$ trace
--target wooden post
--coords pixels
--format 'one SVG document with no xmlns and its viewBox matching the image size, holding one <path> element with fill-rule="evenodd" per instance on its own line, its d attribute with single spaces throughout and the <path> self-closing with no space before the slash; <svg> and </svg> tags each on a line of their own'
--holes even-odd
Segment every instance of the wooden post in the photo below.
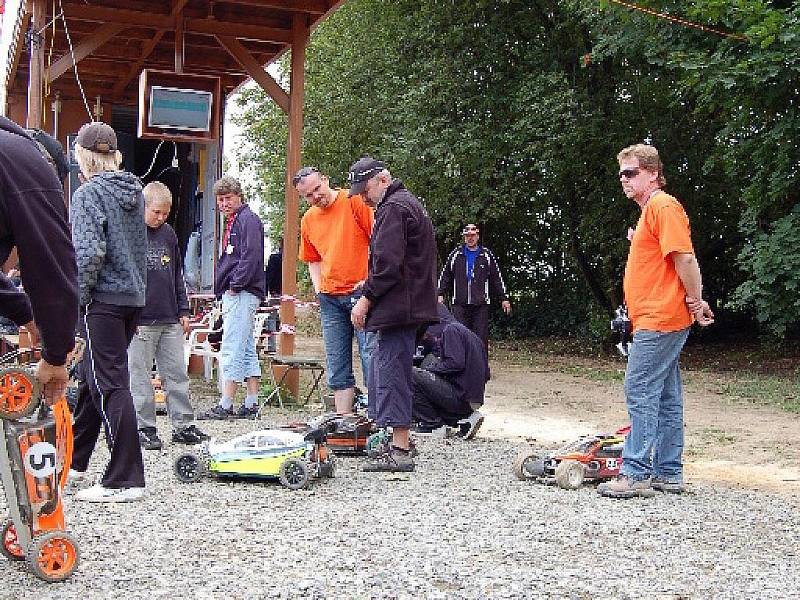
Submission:
<svg viewBox="0 0 800 600">
<path fill-rule="evenodd" d="M 28 95 L 27 127 L 41 129 L 43 122 L 43 104 L 42 93 L 44 69 L 44 61 L 45 51 L 43 41 L 40 36 L 46 22 L 46 9 L 44 0 L 30 0 L 30 8 L 32 13 L 31 26 L 31 44 L 29 66 Z"/>
<path fill-rule="evenodd" d="M 305 53 L 309 35 L 309 29 L 305 15 L 295 14 L 292 21 L 291 64 L 289 104 L 289 120 L 286 165 L 284 248 L 282 266 L 282 289 L 285 296 L 297 296 L 297 281 L 296 276 L 299 232 L 298 195 L 292 183 L 292 177 L 301 165 L 305 61 Z M 293 300 L 282 300 L 280 312 L 282 326 L 294 327 L 296 323 L 295 306 Z M 282 332 L 280 336 L 280 351 L 282 355 L 292 355 L 294 351 L 294 334 Z M 299 377 L 296 370 L 288 375 L 286 382 L 290 391 L 295 398 L 299 397 Z"/>
<path fill-rule="evenodd" d="M 182 12 L 179 12 L 175 18 L 176 25 L 174 35 L 174 64 L 176 73 L 183 73 L 184 57 L 184 21 Z"/>
</svg>

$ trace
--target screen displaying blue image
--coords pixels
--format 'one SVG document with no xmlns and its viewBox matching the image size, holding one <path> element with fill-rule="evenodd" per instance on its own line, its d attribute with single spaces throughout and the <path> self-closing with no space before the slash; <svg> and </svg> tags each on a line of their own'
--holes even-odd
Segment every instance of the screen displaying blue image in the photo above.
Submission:
<svg viewBox="0 0 800 600">
<path fill-rule="evenodd" d="M 182 89 L 158 86 L 152 86 L 150 97 L 150 106 L 148 122 L 150 127 L 196 131 L 209 131 L 211 122 L 212 98 L 212 93 L 207 91 Z"/>
</svg>

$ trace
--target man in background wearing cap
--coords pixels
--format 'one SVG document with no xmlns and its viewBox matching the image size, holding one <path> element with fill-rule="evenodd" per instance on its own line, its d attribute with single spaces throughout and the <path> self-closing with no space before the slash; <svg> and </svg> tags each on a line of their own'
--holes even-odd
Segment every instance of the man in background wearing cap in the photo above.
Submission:
<svg viewBox="0 0 800 600">
<path fill-rule="evenodd" d="M 74 322 L 78 309 L 77 271 L 62 189 L 54 171 L 35 143 L 24 130 L 5 117 L 0 117 L 0 264 L 6 261 L 13 247 L 17 248 L 22 280 L 26 293 L 19 291 L 7 277 L 0 272 L 0 314 L 27 328 L 41 344 L 41 358 L 36 368 L 37 379 L 43 385 L 46 402 L 51 403 L 64 395 L 69 375 L 65 366 L 67 355 L 74 345 Z"/>
<path fill-rule="evenodd" d="M 387 452 L 363 466 L 365 471 L 409 472 L 414 470 L 415 465 L 409 451 L 409 432 L 412 421 L 412 365 L 418 328 L 437 321 L 435 265 L 436 248 L 432 223 L 424 207 L 405 187 L 400 180 L 393 180 L 384 163 L 365 156 L 350 167 L 351 195 L 360 194 L 368 204 L 376 206 L 374 227 L 369 246 L 369 269 L 362 296 L 351 310 L 351 321 L 357 328 L 377 332 L 377 340 L 369 379 L 369 404 L 379 427 L 392 427 L 392 443 Z"/>
<path fill-rule="evenodd" d="M 99 483 L 78 492 L 76 499 L 93 502 L 128 502 L 141 499 L 144 494 L 144 469 L 130 384 L 127 350 L 136 329 L 145 298 L 147 238 L 142 187 L 137 177 L 119 169 L 122 160 L 114 130 L 104 122 L 92 122 L 80 128 L 75 145 L 75 155 L 85 182 L 74 192 L 70 205 L 70 217 L 77 260 L 81 304 L 79 327 L 88 344 L 81 364 L 77 406 L 75 411 L 73 468 L 69 477 L 78 484 L 84 477 L 102 425 L 110 454 L 109 462 Z"/>
<path fill-rule="evenodd" d="M 473 224 L 468 224 L 463 228 L 464 244 L 457 247 L 451 252 L 445 262 L 438 281 L 439 302 L 444 303 L 446 295 L 450 294 L 453 314 L 457 320 L 477 334 L 488 349 L 488 321 L 490 297 L 490 291 L 501 298 L 503 311 L 507 314 L 512 310 L 505 285 L 494 254 L 487 248 L 479 245 L 479 228 Z"/>
<path fill-rule="evenodd" d="M 374 333 L 353 328 L 350 311 L 362 295 L 361 287 L 367 277 L 369 242 L 373 226 L 373 211 L 358 194 L 348 197 L 347 190 L 330 188 L 328 177 L 313 167 L 304 167 L 293 177 L 293 183 L 299 194 L 310 206 L 301 220 L 301 241 L 299 258 L 308 263 L 310 276 L 320 304 L 320 315 L 326 355 L 328 387 L 333 390 L 336 412 L 340 414 L 353 413 L 355 379 L 352 366 L 352 341 L 355 334 L 361 359 L 364 382 L 368 381 L 370 359 L 374 344 Z"/>
</svg>

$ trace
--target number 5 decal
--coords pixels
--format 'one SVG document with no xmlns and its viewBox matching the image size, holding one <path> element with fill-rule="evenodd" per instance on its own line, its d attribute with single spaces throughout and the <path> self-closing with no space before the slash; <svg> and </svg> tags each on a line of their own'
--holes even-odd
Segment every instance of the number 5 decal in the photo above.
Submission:
<svg viewBox="0 0 800 600">
<path fill-rule="evenodd" d="M 56 449 L 52 444 L 45 442 L 38 442 L 30 447 L 25 454 L 23 461 L 25 469 L 34 477 L 47 477 L 53 474 L 56 468 Z"/>
</svg>

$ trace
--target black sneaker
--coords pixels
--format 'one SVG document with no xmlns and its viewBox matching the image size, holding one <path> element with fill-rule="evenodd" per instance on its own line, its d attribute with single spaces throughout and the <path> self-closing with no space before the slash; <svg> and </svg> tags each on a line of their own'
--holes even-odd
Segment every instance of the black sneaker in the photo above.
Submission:
<svg viewBox="0 0 800 600">
<path fill-rule="evenodd" d="M 172 441 L 178 443 L 190 445 L 198 444 L 209 439 L 211 437 L 193 424 L 178 430 L 173 431 L 172 436 Z"/>
<path fill-rule="evenodd" d="M 158 436 L 155 428 L 151 427 L 147 427 L 139 430 L 139 437 L 141 448 L 148 450 L 161 450 L 163 445 L 161 440 Z"/>
<path fill-rule="evenodd" d="M 367 472 L 412 472 L 415 468 L 415 464 L 410 451 L 404 451 L 393 447 L 388 451 L 377 456 L 363 465 L 362 471 Z"/>
<path fill-rule="evenodd" d="M 251 407 L 247 407 L 243 405 L 234 413 L 233 418 L 244 419 L 254 419 L 258 416 L 259 410 L 259 406 L 256 404 Z"/>
<path fill-rule="evenodd" d="M 226 420 L 234 417 L 233 407 L 226 409 L 219 405 L 215 405 L 212 409 L 198 415 L 198 420 Z"/>
</svg>

